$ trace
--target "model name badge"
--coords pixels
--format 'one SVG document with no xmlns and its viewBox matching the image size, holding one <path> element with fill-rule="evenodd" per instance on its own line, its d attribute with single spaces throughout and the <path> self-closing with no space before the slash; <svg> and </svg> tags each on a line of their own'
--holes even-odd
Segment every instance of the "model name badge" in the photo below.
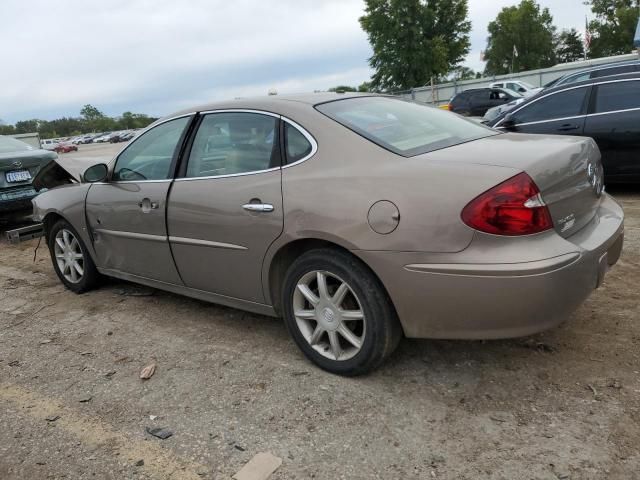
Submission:
<svg viewBox="0 0 640 480">
<path fill-rule="evenodd" d="M 575 216 L 573 213 L 563 218 L 559 219 L 558 218 L 558 223 L 562 225 L 561 232 L 561 233 L 566 231 L 573 227 L 575 223 Z"/>
</svg>

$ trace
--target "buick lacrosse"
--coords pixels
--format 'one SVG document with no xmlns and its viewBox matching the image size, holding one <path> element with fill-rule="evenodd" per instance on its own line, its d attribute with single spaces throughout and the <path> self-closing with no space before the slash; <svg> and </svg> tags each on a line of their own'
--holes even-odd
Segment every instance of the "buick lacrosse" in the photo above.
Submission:
<svg viewBox="0 0 640 480">
<path fill-rule="evenodd" d="M 69 184 L 69 175 L 60 164 L 45 169 L 35 184 L 51 188 L 33 199 L 35 215 L 43 224 L 55 271 L 66 287 L 79 294 L 97 285 L 104 275 L 262 314 L 282 317 L 301 352 L 321 367 L 338 374 L 357 375 L 375 368 L 395 349 L 401 337 L 464 339 L 486 339 L 528 335 L 553 327 L 568 317 L 602 281 L 608 268 L 619 259 L 623 242 L 623 211 L 604 191 L 599 150 L 590 138 L 501 133 L 442 110 L 389 97 L 352 94 L 312 94 L 296 96 L 238 100 L 192 108 L 159 120 L 136 137 L 108 164 L 96 164 Z"/>
</svg>

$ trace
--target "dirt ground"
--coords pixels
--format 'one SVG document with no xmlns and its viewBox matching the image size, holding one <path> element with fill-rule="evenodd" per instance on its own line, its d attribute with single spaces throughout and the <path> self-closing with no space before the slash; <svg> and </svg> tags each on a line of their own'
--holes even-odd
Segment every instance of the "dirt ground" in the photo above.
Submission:
<svg viewBox="0 0 640 480">
<path fill-rule="evenodd" d="M 620 263 L 608 274 L 605 284 L 561 327 L 531 338 L 484 342 L 405 340 L 385 366 L 364 378 L 348 379 L 327 374 L 308 363 L 288 337 L 283 322 L 113 280 L 83 296 L 65 290 L 53 272 L 46 247 L 41 244 L 34 263 L 35 240 L 15 247 L 0 240 L 0 479 L 88 478 L 227 479 L 258 452 L 271 452 L 284 460 L 272 479 L 557 479 L 640 479 L 640 219 L 640 189 L 632 187 L 612 190 L 627 211 L 626 243 Z M 145 429 L 167 427 L 174 435 L 164 440 L 150 436 Z M 140 369 L 154 361 L 158 368 L 148 381 L 139 380 Z"/>
</svg>

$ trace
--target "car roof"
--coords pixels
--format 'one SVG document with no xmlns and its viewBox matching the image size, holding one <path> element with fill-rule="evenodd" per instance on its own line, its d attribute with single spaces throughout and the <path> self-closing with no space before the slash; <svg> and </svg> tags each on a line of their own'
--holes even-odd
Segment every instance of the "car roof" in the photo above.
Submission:
<svg viewBox="0 0 640 480">
<path fill-rule="evenodd" d="M 583 86 L 588 86 L 603 83 L 616 83 L 622 81 L 633 79 L 640 79 L 640 72 L 633 72 L 625 74 L 599 77 L 589 79 L 581 81 L 563 85 L 547 88 L 528 98 L 523 102 L 518 105 L 518 109 L 522 108 L 533 101 L 543 96 L 562 91 L 574 89 Z M 509 112 L 504 112 L 488 123 L 491 125 L 495 124 Z"/>
<path fill-rule="evenodd" d="M 306 93 L 286 95 L 275 95 L 255 97 L 243 97 L 235 99 L 204 104 L 181 110 L 165 117 L 168 118 L 195 112 L 226 109 L 258 109 L 268 111 L 274 110 L 279 111 L 288 103 L 294 102 L 298 104 L 302 104 L 312 106 L 332 101 L 352 98 L 363 97 L 380 96 L 372 93 L 348 92 L 343 93 L 325 92 L 313 93 Z"/>
</svg>

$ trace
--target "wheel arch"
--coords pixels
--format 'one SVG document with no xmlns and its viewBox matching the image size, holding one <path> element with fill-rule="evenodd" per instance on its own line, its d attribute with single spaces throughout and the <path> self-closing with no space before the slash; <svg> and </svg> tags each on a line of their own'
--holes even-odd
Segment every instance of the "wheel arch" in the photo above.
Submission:
<svg viewBox="0 0 640 480">
<path fill-rule="evenodd" d="M 281 302 L 282 290 L 285 274 L 295 259 L 299 257 L 308 251 L 321 248 L 327 248 L 341 251 L 358 259 L 371 273 L 380 284 L 388 298 L 393 309 L 397 312 L 393 301 L 386 287 L 377 273 L 359 256 L 344 246 L 329 240 L 314 238 L 302 238 L 293 240 L 279 247 L 269 263 L 268 268 L 267 283 L 267 298 L 271 300 L 274 309 L 278 315 L 282 314 Z"/>
</svg>

